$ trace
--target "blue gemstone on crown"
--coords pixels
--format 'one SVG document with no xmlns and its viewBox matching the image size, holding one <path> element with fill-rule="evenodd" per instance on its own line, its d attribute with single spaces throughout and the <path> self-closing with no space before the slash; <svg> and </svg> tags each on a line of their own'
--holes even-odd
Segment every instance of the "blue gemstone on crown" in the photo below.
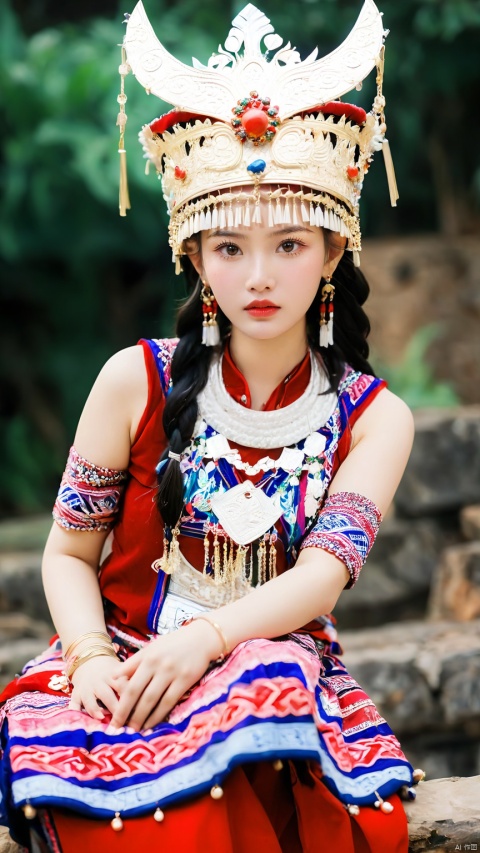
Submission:
<svg viewBox="0 0 480 853">
<path fill-rule="evenodd" d="M 266 167 L 266 162 L 262 159 L 257 159 L 250 163 L 247 167 L 247 171 L 248 171 L 254 174 L 258 174 L 264 171 Z"/>
</svg>

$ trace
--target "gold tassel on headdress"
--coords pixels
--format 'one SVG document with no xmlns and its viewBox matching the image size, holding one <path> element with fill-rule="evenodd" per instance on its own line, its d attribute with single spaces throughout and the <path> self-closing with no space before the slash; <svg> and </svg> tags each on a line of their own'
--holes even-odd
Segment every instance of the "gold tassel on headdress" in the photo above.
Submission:
<svg viewBox="0 0 480 853">
<path fill-rule="evenodd" d="M 126 52 L 124 47 L 122 47 L 122 60 L 119 69 L 121 80 L 120 94 L 116 97 L 120 110 L 118 114 L 116 124 L 120 130 L 119 144 L 118 149 L 120 160 L 119 208 L 120 216 L 126 216 L 126 211 L 131 207 L 128 190 L 126 152 L 124 140 L 125 127 L 127 120 L 127 116 L 125 110 L 125 104 L 127 100 L 124 90 L 124 84 L 125 76 L 130 72 L 130 67 L 126 60 Z"/>
<path fill-rule="evenodd" d="M 391 152 L 388 140 L 385 138 L 383 142 L 382 148 L 390 196 L 391 206 L 395 207 L 397 203 L 399 196 L 395 173 Z"/>
<path fill-rule="evenodd" d="M 385 99 L 383 95 L 383 80 L 385 51 L 385 47 L 383 44 L 377 62 L 377 74 L 376 78 L 377 90 L 377 95 L 374 102 L 374 108 L 376 108 L 379 114 L 381 125 L 381 131 L 385 134 L 386 130 L 385 115 L 384 113 Z M 394 167 L 390 148 L 388 140 L 384 136 L 382 147 L 391 203 L 392 208 L 396 206 L 399 196 Z"/>
</svg>

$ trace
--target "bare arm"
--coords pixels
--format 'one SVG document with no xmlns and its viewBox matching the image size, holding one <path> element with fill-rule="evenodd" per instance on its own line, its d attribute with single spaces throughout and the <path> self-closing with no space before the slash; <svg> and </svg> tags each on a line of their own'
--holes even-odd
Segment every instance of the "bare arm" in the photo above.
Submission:
<svg viewBox="0 0 480 853">
<path fill-rule="evenodd" d="M 147 398 L 147 381 L 143 352 L 139 346 L 117 353 L 104 367 L 91 391 L 80 420 L 74 443 L 79 454 L 94 463 L 123 471 L 128 465 L 131 445 Z M 98 566 L 107 532 L 95 532 L 66 530 L 54 523 L 46 545 L 42 566 L 44 588 L 53 621 L 61 639 L 63 648 L 67 648 L 71 642 L 84 633 L 92 631 L 105 631 L 102 601 L 98 581 Z M 77 671 L 74 683 L 93 669 L 106 669 L 108 665 L 105 658 L 98 658 L 87 663 Z M 83 703 L 90 713 L 99 714 L 90 693 Z M 111 706 L 112 695 L 103 693 L 101 698 L 107 707 Z"/>
</svg>

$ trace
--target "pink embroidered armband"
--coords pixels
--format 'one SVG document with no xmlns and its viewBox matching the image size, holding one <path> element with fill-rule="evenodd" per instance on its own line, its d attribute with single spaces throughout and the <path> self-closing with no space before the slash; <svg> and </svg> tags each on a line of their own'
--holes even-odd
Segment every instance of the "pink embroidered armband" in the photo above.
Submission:
<svg viewBox="0 0 480 853">
<path fill-rule="evenodd" d="M 345 588 L 351 588 L 356 582 L 377 535 L 382 516 L 375 504 L 365 496 L 351 492 L 339 492 L 328 497 L 313 528 L 307 535 L 300 547 L 317 547 L 334 554 L 346 565 L 350 575 L 350 580 Z"/>
<path fill-rule="evenodd" d="M 63 528 L 81 531 L 100 531 L 109 530 L 114 524 L 128 472 L 96 466 L 77 454 L 75 447 L 71 447 L 53 511 L 53 518 Z"/>
</svg>

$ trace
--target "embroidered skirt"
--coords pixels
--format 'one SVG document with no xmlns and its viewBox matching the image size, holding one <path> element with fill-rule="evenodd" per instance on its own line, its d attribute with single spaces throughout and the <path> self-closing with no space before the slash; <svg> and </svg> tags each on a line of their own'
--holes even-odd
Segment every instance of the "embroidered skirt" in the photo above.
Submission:
<svg viewBox="0 0 480 853">
<path fill-rule="evenodd" d="M 385 799 L 412 781 L 412 769 L 391 729 L 327 643 L 324 647 L 308 634 L 298 633 L 274 640 L 257 639 L 240 644 L 223 663 L 211 669 L 170 714 L 168 719 L 149 731 L 137 732 L 127 727 L 112 733 L 106 723 L 91 719 L 86 713 L 68 710 L 69 697 L 48 686 L 63 667 L 59 642 L 26 666 L 21 676 L 4 693 L 2 740 L 2 822 L 16 824 L 23 813 L 18 810 L 28 802 L 37 808 L 64 808 L 88 817 L 111 820 L 117 812 L 124 819 L 153 814 L 159 805 L 164 812 L 210 791 L 213 785 L 222 785 L 235 768 L 257 762 L 306 762 L 320 782 L 340 803 L 372 807 L 378 794 Z"/>
</svg>

